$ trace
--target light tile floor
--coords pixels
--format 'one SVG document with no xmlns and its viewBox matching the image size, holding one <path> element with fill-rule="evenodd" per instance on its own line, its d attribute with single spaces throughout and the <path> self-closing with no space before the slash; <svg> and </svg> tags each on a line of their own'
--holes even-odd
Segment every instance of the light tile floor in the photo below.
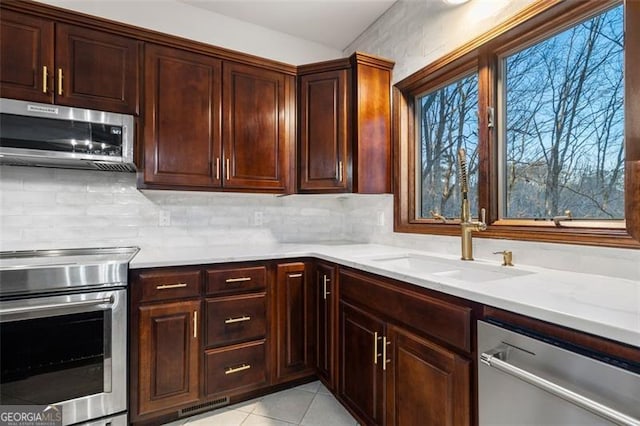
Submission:
<svg viewBox="0 0 640 426">
<path fill-rule="evenodd" d="M 179 426 L 183 425 L 194 426 L 285 426 L 289 425 L 322 426 L 354 426 L 358 424 L 346 410 L 320 382 L 318 381 L 303 385 L 259 398 L 239 403 L 210 412 L 169 423 L 165 426 Z"/>
</svg>

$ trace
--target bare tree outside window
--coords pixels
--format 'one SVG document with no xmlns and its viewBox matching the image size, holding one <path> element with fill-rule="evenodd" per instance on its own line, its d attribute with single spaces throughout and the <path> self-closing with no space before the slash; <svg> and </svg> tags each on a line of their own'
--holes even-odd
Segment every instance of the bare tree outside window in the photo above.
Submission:
<svg viewBox="0 0 640 426">
<path fill-rule="evenodd" d="M 478 136 L 478 75 L 474 73 L 429 93 L 419 96 L 416 100 L 419 110 L 417 117 L 419 152 L 421 153 L 418 166 L 421 170 L 418 185 L 421 198 L 418 203 L 421 217 L 431 218 L 430 210 L 448 217 L 458 218 L 460 214 L 460 197 L 457 152 L 461 147 L 467 151 L 467 162 L 469 177 L 469 195 L 471 206 L 477 206 Z"/>
<path fill-rule="evenodd" d="M 562 214 L 568 208 L 574 217 L 600 219 L 624 219 L 623 58 L 623 7 L 619 6 L 596 16 L 552 37 L 503 59 L 504 108 L 506 116 L 506 163 L 504 173 L 505 202 L 502 215 L 508 218 L 547 218 Z"/>
</svg>

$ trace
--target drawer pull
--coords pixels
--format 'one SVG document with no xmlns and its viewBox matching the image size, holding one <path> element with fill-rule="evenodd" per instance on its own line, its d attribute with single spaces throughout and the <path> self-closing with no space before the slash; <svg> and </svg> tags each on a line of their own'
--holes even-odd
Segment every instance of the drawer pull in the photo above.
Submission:
<svg viewBox="0 0 640 426">
<path fill-rule="evenodd" d="M 237 367 L 229 367 L 225 368 L 225 375 L 237 373 L 251 368 L 251 364 L 243 364 Z"/>
<path fill-rule="evenodd" d="M 165 284 L 156 286 L 156 289 L 159 290 L 174 289 L 179 288 L 183 288 L 187 287 L 188 284 L 186 283 L 177 283 L 175 284 Z"/>
<path fill-rule="evenodd" d="M 232 278 L 226 279 L 226 283 L 231 283 L 244 282 L 251 281 L 252 278 L 250 277 L 241 277 L 239 278 Z"/>
<path fill-rule="evenodd" d="M 251 320 L 251 317 L 249 316 L 243 316 L 241 317 L 233 318 L 229 318 L 224 321 L 226 325 L 227 324 L 230 324 L 242 322 Z"/>
<path fill-rule="evenodd" d="M 302 277 L 302 273 L 296 273 L 294 274 L 290 274 L 289 277 L 292 278 L 297 278 Z"/>
</svg>

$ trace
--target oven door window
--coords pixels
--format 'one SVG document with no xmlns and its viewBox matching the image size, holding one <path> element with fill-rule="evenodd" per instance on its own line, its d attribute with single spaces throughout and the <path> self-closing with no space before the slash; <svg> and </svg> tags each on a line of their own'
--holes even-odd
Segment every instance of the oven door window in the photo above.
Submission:
<svg viewBox="0 0 640 426">
<path fill-rule="evenodd" d="M 4 322 L 0 328 L 1 381 L 0 386 L 0 405 L 13 404 L 50 404 L 104 392 L 111 385 L 104 380 L 111 374 L 105 375 L 105 365 L 110 365 L 110 341 L 111 319 L 109 310 L 98 310 L 71 314 Z"/>
</svg>

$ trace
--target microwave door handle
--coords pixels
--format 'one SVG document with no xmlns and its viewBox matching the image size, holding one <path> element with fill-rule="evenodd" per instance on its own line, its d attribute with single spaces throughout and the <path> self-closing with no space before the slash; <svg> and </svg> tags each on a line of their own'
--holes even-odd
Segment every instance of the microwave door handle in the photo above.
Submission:
<svg viewBox="0 0 640 426">
<path fill-rule="evenodd" d="M 487 353 L 482 353 L 479 360 L 484 364 L 510 375 L 562 399 L 612 422 L 620 425 L 629 426 L 640 426 L 640 420 L 627 415 L 555 383 L 509 363 L 500 358 L 504 357 L 503 352 L 497 351 L 490 351 Z"/>
<path fill-rule="evenodd" d="M 63 309 L 66 308 L 72 308 L 98 305 L 105 304 L 113 304 L 114 300 L 113 296 L 110 297 L 92 300 L 76 301 L 35 305 L 11 308 L 0 309 L 0 315 L 7 315 L 32 312 Z"/>
</svg>

